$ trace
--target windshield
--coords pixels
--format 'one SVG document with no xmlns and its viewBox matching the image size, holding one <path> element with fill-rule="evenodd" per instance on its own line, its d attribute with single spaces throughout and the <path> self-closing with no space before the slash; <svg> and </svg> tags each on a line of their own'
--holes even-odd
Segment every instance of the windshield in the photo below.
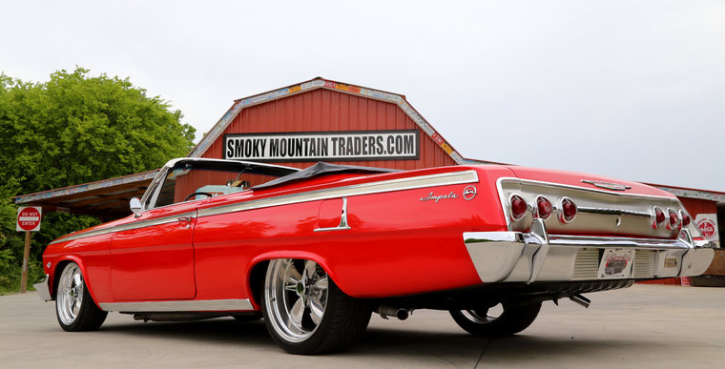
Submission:
<svg viewBox="0 0 725 369">
<path fill-rule="evenodd" d="M 254 163 L 217 160 L 180 160 L 163 172 L 163 177 L 155 181 L 156 185 L 146 200 L 146 209 L 150 209 L 174 204 L 186 201 L 198 200 L 221 195 L 240 192 L 299 171 L 297 169 L 279 166 Z"/>
</svg>

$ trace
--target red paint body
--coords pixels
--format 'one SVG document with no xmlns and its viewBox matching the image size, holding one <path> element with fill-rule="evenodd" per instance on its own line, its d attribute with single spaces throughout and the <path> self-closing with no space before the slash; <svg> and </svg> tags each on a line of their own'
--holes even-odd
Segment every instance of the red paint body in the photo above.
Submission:
<svg viewBox="0 0 725 369">
<path fill-rule="evenodd" d="M 56 270 L 66 261 L 75 261 L 80 265 L 93 298 L 97 303 L 139 301 L 183 300 L 249 299 L 259 308 L 251 293 L 250 272 L 258 263 L 277 258 L 311 259 L 320 264 L 345 293 L 354 297 L 391 297 L 462 288 L 482 284 L 461 238 L 464 232 L 505 231 L 507 227 L 495 182 L 502 177 L 521 177 L 588 188 L 580 182 L 582 178 L 606 181 L 610 179 L 573 173 L 500 166 L 465 167 L 459 166 L 385 174 L 346 174 L 330 175 L 268 189 L 247 191 L 153 209 L 90 229 L 95 230 L 199 212 L 230 204 L 393 179 L 475 170 L 479 179 L 476 196 L 470 200 L 459 197 L 422 201 L 426 197 L 462 193 L 467 184 L 446 185 L 347 197 L 349 230 L 314 232 L 318 228 L 335 227 L 340 221 L 341 199 L 316 200 L 199 217 L 188 223 L 180 221 L 66 241 L 60 240 L 47 248 L 44 259 L 52 286 L 56 284 Z M 667 193 L 636 183 L 625 183 L 633 187 L 627 193 L 673 197 Z"/>
</svg>

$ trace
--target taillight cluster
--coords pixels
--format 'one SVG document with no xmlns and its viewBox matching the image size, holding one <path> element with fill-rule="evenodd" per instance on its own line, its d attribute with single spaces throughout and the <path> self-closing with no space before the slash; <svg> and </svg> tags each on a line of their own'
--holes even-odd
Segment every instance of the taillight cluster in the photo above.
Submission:
<svg viewBox="0 0 725 369">
<path fill-rule="evenodd" d="M 678 212 L 672 209 L 667 209 L 666 212 L 658 207 L 653 207 L 653 219 L 652 226 L 654 229 L 658 229 L 664 226 L 669 230 L 680 229 L 678 228 L 690 226 L 691 221 L 691 217 L 686 211 L 682 210 Z"/>
<path fill-rule="evenodd" d="M 524 217 L 529 208 L 529 206 L 521 196 L 514 194 L 509 197 L 509 207 L 511 220 L 518 221 Z M 563 198 L 560 202 L 558 208 L 558 218 L 561 223 L 570 223 L 576 216 L 578 212 L 577 206 L 570 198 Z M 554 206 L 550 200 L 543 196 L 537 196 L 533 208 L 534 216 L 543 220 L 547 220 L 554 212 Z"/>
</svg>

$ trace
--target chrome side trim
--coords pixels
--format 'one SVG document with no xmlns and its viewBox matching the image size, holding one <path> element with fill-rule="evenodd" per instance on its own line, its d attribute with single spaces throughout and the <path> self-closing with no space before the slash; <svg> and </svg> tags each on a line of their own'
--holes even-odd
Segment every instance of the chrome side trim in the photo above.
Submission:
<svg viewBox="0 0 725 369">
<path fill-rule="evenodd" d="M 462 171 L 388 180 L 361 184 L 274 197 L 265 199 L 253 200 L 235 204 L 225 205 L 157 219 L 130 223 L 119 226 L 101 229 L 59 239 L 52 242 L 50 244 L 65 242 L 82 238 L 170 223 L 178 222 L 180 217 L 199 217 L 217 215 L 298 203 L 335 198 L 399 191 L 438 186 L 473 183 L 478 182 L 478 173 L 474 170 Z"/>
<path fill-rule="evenodd" d="M 347 197 L 342 197 L 343 203 L 340 224 L 336 227 L 324 228 L 320 228 L 314 229 L 314 232 L 335 231 L 342 230 L 348 230 L 352 228 L 348 225 L 347 218 Z"/>
<path fill-rule="evenodd" d="M 277 206 L 337 198 L 407 190 L 436 186 L 440 186 L 471 183 L 478 182 L 478 176 L 475 170 L 463 171 L 381 181 L 301 193 L 289 195 L 285 195 L 263 199 L 199 210 L 197 215 L 200 217 L 224 214 Z"/>
<path fill-rule="evenodd" d="M 199 300 L 177 301 L 156 301 L 134 302 L 110 303 L 103 303 L 99 304 L 101 309 L 105 311 L 136 312 L 191 312 L 214 311 L 246 311 L 254 309 L 249 299 L 226 299 L 222 300 Z"/>
<path fill-rule="evenodd" d="M 49 281 L 49 276 L 50 275 L 46 274 L 44 279 L 40 282 L 33 285 L 42 301 L 52 301 L 52 297 L 50 292 Z"/>
<path fill-rule="evenodd" d="M 62 238 L 51 242 L 50 244 L 54 244 L 89 237 L 111 233 L 137 229 L 172 223 L 181 222 L 181 218 L 186 218 L 191 219 L 196 218 L 196 211 L 154 219 L 133 222 L 118 226 L 101 229 L 96 230 Z"/>
</svg>

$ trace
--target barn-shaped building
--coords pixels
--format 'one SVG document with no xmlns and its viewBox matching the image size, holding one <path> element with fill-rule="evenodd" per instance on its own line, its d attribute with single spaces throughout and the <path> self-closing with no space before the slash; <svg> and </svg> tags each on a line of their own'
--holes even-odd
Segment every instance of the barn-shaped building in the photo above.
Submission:
<svg viewBox="0 0 725 369">
<path fill-rule="evenodd" d="M 407 170 L 449 165 L 494 163 L 464 158 L 409 104 L 404 95 L 337 82 L 318 77 L 308 81 L 237 100 L 191 152 L 190 157 L 221 158 L 268 162 L 301 168 L 308 167 L 320 161 L 326 162 Z M 107 220 L 131 214 L 128 205 L 130 197 L 140 197 L 157 171 L 138 174 L 15 197 L 16 204 L 43 206 L 44 213 L 55 211 L 97 215 Z M 654 185 L 678 196 L 709 239 L 719 242 L 720 228 L 725 216 L 725 193 L 658 185 Z M 718 261 L 716 256 L 715 272 L 725 274 L 725 260 Z"/>
</svg>

